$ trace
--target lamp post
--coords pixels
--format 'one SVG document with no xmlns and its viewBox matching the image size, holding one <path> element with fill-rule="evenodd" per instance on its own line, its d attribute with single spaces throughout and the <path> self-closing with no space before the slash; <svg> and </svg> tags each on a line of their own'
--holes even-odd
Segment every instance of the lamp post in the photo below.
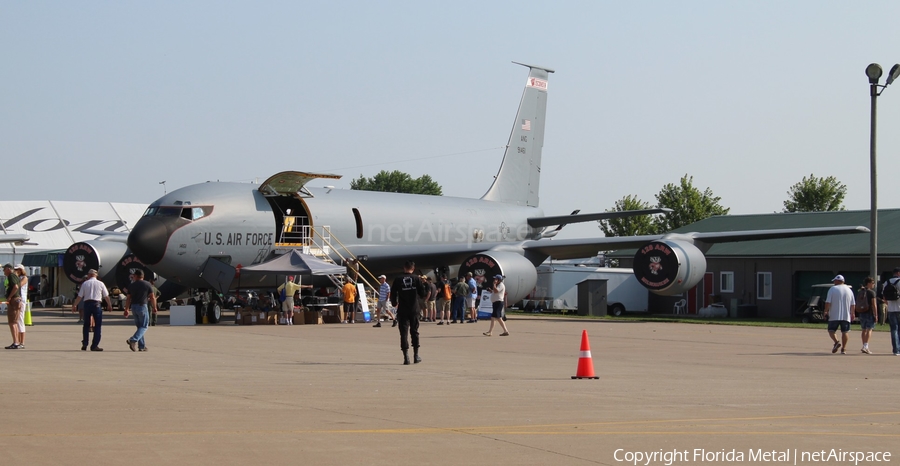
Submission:
<svg viewBox="0 0 900 466">
<path fill-rule="evenodd" d="M 877 281 L 879 277 L 877 265 L 877 234 L 878 230 L 877 213 L 877 181 L 876 158 L 876 118 L 877 98 L 887 86 L 891 84 L 900 74 L 900 64 L 895 64 L 891 69 L 884 85 L 880 85 L 879 81 L 883 73 L 882 67 L 875 62 L 866 67 L 865 71 L 870 83 L 871 111 L 870 116 L 870 184 L 871 200 L 870 223 L 870 276 Z"/>
</svg>

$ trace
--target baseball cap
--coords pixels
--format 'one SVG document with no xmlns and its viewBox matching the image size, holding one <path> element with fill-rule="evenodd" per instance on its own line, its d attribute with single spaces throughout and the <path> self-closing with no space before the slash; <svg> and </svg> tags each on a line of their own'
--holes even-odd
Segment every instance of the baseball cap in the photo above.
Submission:
<svg viewBox="0 0 900 466">
<path fill-rule="evenodd" d="M 382 275 L 384 274 L 380 275 L 376 278 L 382 279 L 380 278 L 385 278 L 386 280 L 386 275 Z"/>
<path fill-rule="evenodd" d="M 24 265 L 22 264 L 19 264 L 15 265 L 14 269 L 20 269 L 24 271 L 25 269 Z"/>
<path fill-rule="evenodd" d="M 840 275 L 835 276 L 832 281 L 839 281 L 844 282 L 845 280 L 844 276 L 839 274 Z"/>
<path fill-rule="evenodd" d="M 6 268 L 13 269 L 13 265 L 9 263 L 5 264 L 3 267 L 5 270 Z"/>
<path fill-rule="evenodd" d="M 504 277 L 500 274 L 498 274 L 493 277 L 495 279 L 497 279 L 502 280 L 503 278 Z"/>
</svg>

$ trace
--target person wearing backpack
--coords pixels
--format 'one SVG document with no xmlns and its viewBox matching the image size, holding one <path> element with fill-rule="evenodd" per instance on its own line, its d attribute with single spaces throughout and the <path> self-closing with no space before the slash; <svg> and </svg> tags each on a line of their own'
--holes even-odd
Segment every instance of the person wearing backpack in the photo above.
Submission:
<svg viewBox="0 0 900 466">
<path fill-rule="evenodd" d="M 856 312 L 861 328 L 861 337 L 863 345 L 861 352 L 867 354 L 872 354 L 869 348 L 869 341 L 873 330 L 878 319 L 878 309 L 876 305 L 875 292 L 874 290 L 875 282 L 872 277 L 866 277 L 864 282 L 856 297 Z"/>
<path fill-rule="evenodd" d="M 824 314 L 828 322 L 828 333 L 834 343 L 831 353 L 835 353 L 840 349 L 842 355 L 846 354 L 846 347 L 849 337 L 850 323 L 853 319 L 855 312 L 855 297 L 849 286 L 845 285 L 845 280 L 843 276 L 839 274 L 833 278 L 833 285 L 829 290 L 826 299 L 826 303 L 824 309 Z M 842 335 L 840 341 L 836 338 L 835 333 L 839 327 Z"/>
<path fill-rule="evenodd" d="M 898 289 L 900 280 L 900 267 L 895 267 L 893 277 L 886 281 L 882 292 L 883 298 L 887 304 L 887 313 L 891 336 L 892 351 L 895 356 L 900 355 L 900 289 Z"/>
<path fill-rule="evenodd" d="M 452 294 L 448 280 L 446 275 L 442 275 L 439 279 L 436 285 L 437 293 L 436 309 L 440 316 L 440 321 L 438 325 L 450 324 L 450 318 Z"/>
</svg>

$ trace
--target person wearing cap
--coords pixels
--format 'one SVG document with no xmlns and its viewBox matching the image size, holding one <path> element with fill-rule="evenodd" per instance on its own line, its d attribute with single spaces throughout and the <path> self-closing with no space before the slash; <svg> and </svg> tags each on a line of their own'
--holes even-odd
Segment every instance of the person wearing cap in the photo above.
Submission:
<svg viewBox="0 0 900 466">
<path fill-rule="evenodd" d="M 390 296 L 391 287 L 386 282 L 386 276 L 381 274 L 378 278 L 380 284 L 378 290 L 378 298 L 376 308 L 376 318 L 375 316 L 376 324 L 372 327 L 381 327 L 381 316 L 384 315 L 389 316 L 393 322 L 392 327 L 397 327 L 397 322 L 396 317 L 388 304 Z"/>
<path fill-rule="evenodd" d="M 102 317 L 101 299 L 105 301 L 109 309 L 112 309 L 112 305 L 106 285 L 101 281 L 97 279 L 98 272 L 94 269 L 90 269 L 87 274 L 88 278 L 81 284 L 77 297 L 72 305 L 72 312 L 76 311 L 78 304 L 84 301 L 83 330 L 82 351 L 87 350 L 91 328 L 91 316 L 94 320 L 94 329 L 90 349 L 92 351 L 104 351 L 99 345 L 101 339 Z"/>
<path fill-rule="evenodd" d="M 499 336 L 509 336 L 509 333 L 504 321 L 502 320 L 503 312 L 506 302 L 506 293 L 505 286 L 503 283 L 503 276 L 498 274 L 493 277 L 493 284 L 491 290 L 492 310 L 491 323 L 488 331 L 483 333 L 486 336 L 491 336 L 495 321 L 502 327 L 503 331 Z"/>
<path fill-rule="evenodd" d="M 18 343 L 19 345 L 19 349 L 24 349 L 24 343 L 26 328 L 24 320 L 25 312 L 27 311 L 28 301 L 27 293 L 28 291 L 28 278 L 23 264 L 17 264 L 14 268 L 14 274 L 18 276 L 19 280 L 19 290 L 21 301 L 21 312 L 19 312 L 17 319 L 17 325 L 19 333 Z"/>
<path fill-rule="evenodd" d="M 891 300 L 885 299 L 887 306 L 887 318 L 890 328 L 892 347 L 892 353 L 895 355 L 900 355 L 900 300 Z M 881 294 L 884 296 L 884 288 L 889 286 L 900 287 L 900 267 L 895 267 L 893 277 L 886 281 Z"/>
<path fill-rule="evenodd" d="M 855 297 L 850 287 L 844 284 L 845 280 L 843 275 L 838 275 L 833 278 L 834 286 L 829 289 L 826 299 L 826 303 L 824 309 L 825 316 L 828 320 L 828 333 L 834 343 L 831 353 L 836 353 L 840 348 L 841 354 L 846 354 L 846 347 L 849 338 L 848 333 L 850 329 L 850 323 L 853 319 L 855 314 Z M 840 342 L 836 337 L 836 331 L 840 327 L 842 336 Z"/>
<path fill-rule="evenodd" d="M 425 288 L 418 276 L 414 274 L 416 264 L 412 261 L 407 261 L 404 265 L 404 273 L 395 278 L 391 287 L 390 299 L 392 304 L 397 310 L 396 315 L 399 322 L 400 344 L 404 359 L 403 365 L 409 365 L 410 361 L 408 353 L 409 343 L 406 338 L 409 333 L 414 351 L 414 363 L 420 363 L 421 359 L 419 355 L 419 326 L 418 311 L 419 299 L 426 295 Z"/>
<path fill-rule="evenodd" d="M 7 312 L 8 322 L 13 342 L 10 346 L 4 347 L 7 349 L 19 349 L 20 345 L 20 337 L 18 323 L 18 315 L 23 312 L 21 303 L 19 278 L 17 274 L 13 273 L 13 268 L 12 264 L 4 264 L 3 271 L 6 278 L 5 293 L 7 304 Z"/>
</svg>

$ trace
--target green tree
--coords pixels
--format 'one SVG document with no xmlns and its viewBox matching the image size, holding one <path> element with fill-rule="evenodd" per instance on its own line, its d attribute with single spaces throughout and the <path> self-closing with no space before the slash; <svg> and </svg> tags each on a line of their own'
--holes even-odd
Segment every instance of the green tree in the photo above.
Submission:
<svg viewBox="0 0 900 466">
<path fill-rule="evenodd" d="M 610 219 L 604 219 L 599 221 L 601 229 L 607 237 L 620 236 L 629 236 L 654 234 L 657 232 L 655 223 L 650 215 L 640 215 L 627 217 Z M 637 198 L 637 196 L 628 195 L 617 201 L 613 209 L 608 209 L 607 212 L 618 212 L 636 210 L 643 210 L 653 208 L 650 204 Z"/>
<path fill-rule="evenodd" d="M 730 209 L 719 205 L 721 198 L 713 195 L 712 191 L 708 188 L 702 192 L 693 186 L 693 178 L 685 174 L 677 185 L 671 183 L 664 186 L 656 196 L 658 207 L 673 209 L 671 213 L 659 216 L 654 221 L 657 227 L 657 232 L 662 233 L 717 215 L 727 215 Z"/>
<path fill-rule="evenodd" d="M 818 178 L 811 174 L 792 186 L 788 192 L 789 199 L 784 202 L 784 212 L 805 212 L 838 211 L 844 210 L 843 202 L 848 188 L 834 177 Z"/>
<path fill-rule="evenodd" d="M 409 174 L 396 170 L 389 172 L 383 170 L 371 178 L 367 178 L 362 175 L 358 178 L 351 181 L 350 188 L 354 190 L 359 190 L 389 192 L 415 194 L 442 195 L 442 187 L 428 175 L 423 175 L 418 178 L 412 178 Z"/>
</svg>

